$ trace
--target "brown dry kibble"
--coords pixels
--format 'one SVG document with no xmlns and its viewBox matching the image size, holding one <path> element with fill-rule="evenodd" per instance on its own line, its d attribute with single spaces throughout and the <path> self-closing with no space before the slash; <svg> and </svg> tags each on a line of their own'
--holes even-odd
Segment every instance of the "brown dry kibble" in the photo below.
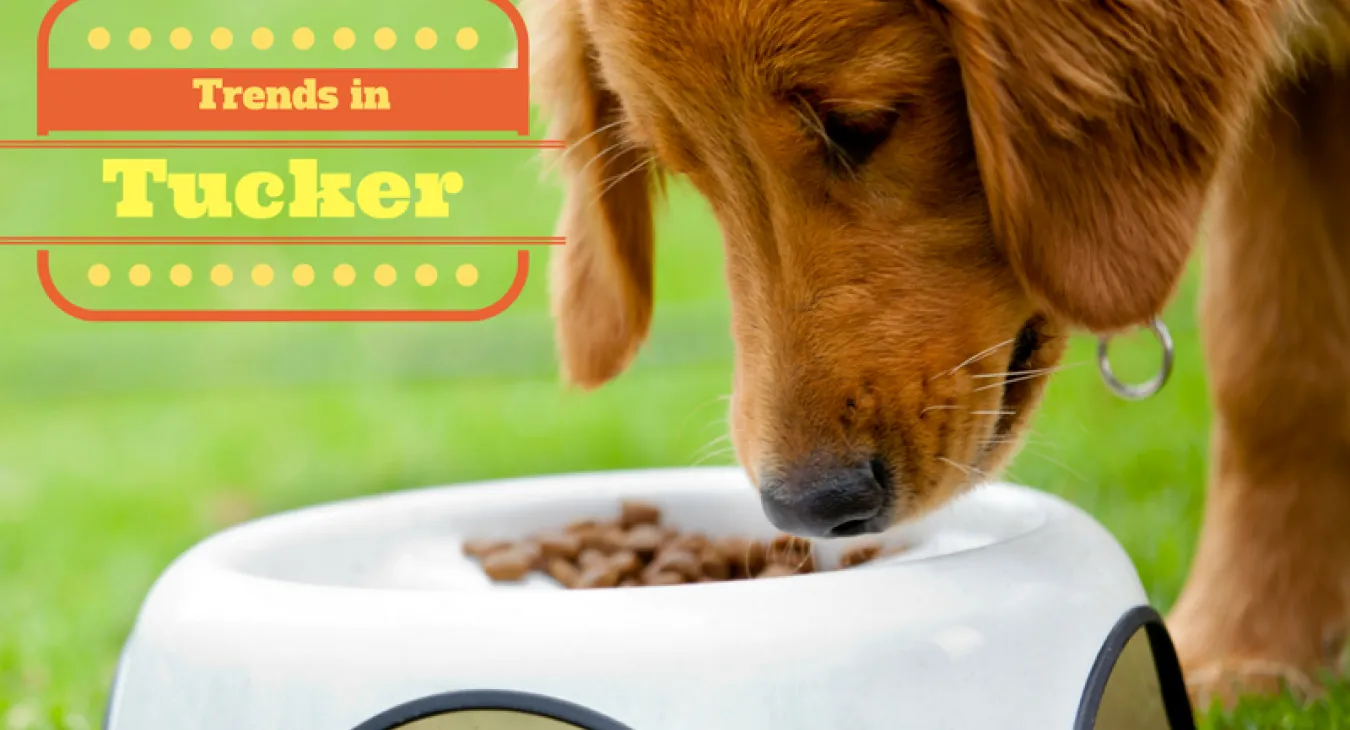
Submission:
<svg viewBox="0 0 1350 730">
<path fill-rule="evenodd" d="M 494 581 L 519 581 L 535 570 L 545 573 L 567 589 L 582 589 L 672 585 L 781 577 L 811 573 L 818 569 L 813 543 L 783 532 L 767 542 L 737 535 L 712 538 L 697 532 L 686 532 L 662 523 L 660 509 L 641 501 L 622 502 L 617 520 L 579 520 L 561 528 L 541 532 L 519 542 L 483 538 L 464 542 L 464 553 L 479 560 L 485 573 Z M 850 548 L 840 556 L 839 570 L 910 550 L 906 544 L 885 548 L 879 541 L 869 541 Z"/>
<path fill-rule="evenodd" d="M 662 513 L 660 508 L 649 503 L 637 501 L 624 501 L 621 506 L 621 513 L 620 522 L 625 529 L 631 529 L 638 525 L 658 525 L 661 520 Z"/>
<path fill-rule="evenodd" d="M 705 535 L 697 533 L 688 533 L 679 536 L 670 541 L 670 545 L 679 549 L 695 554 L 699 553 L 708 546 L 709 542 Z"/>
<path fill-rule="evenodd" d="M 580 570 L 576 565 L 565 559 L 556 556 L 548 562 L 547 573 L 555 580 L 567 588 L 575 587 L 581 574 Z"/>
<path fill-rule="evenodd" d="M 529 574 L 534 567 L 534 563 L 529 553 L 513 547 L 503 550 L 499 550 L 485 557 L 482 562 L 483 571 L 494 581 L 519 581 Z"/>
<path fill-rule="evenodd" d="M 701 573 L 710 580 L 723 581 L 730 579 L 731 571 L 728 561 L 716 550 L 711 547 L 705 547 L 699 556 Z"/>
<path fill-rule="evenodd" d="M 554 531 L 539 535 L 536 540 L 546 558 L 562 558 L 568 560 L 576 560 L 581 551 L 582 547 L 580 539 L 577 535 L 565 532 Z"/>
<path fill-rule="evenodd" d="M 533 568 L 543 567 L 544 559 L 543 552 L 539 544 L 532 540 L 527 540 L 515 544 L 510 548 L 517 551 L 526 557 Z"/>
<path fill-rule="evenodd" d="M 599 550 L 603 550 L 606 543 L 604 536 L 602 535 L 603 527 L 595 527 L 593 528 L 576 533 L 580 539 L 583 549 Z"/>
<path fill-rule="evenodd" d="M 792 576 L 798 574 L 791 567 L 780 563 L 770 563 L 755 577 L 763 579 Z"/>
<path fill-rule="evenodd" d="M 690 552 L 669 546 L 660 552 L 648 568 L 651 573 L 666 572 L 675 572 L 690 580 L 695 580 L 702 575 L 699 559 Z"/>
<path fill-rule="evenodd" d="M 603 551 L 589 547 L 581 551 L 576 561 L 578 566 L 583 570 L 608 563 L 608 557 Z"/>
<path fill-rule="evenodd" d="M 745 565 L 749 575 L 756 575 L 761 572 L 767 563 L 767 547 L 763 542 L 757 541 L 751 541 Z"/>
<path fill-rule="evenodd" d="M 648 559 L 658 551 L 665 541 L 665 537 L 660 528 L 653 525 L 638 525 L 626 534 L 625 547 L 643 557 Z"/>
<path fill-rule="evenodd" d="M 613 525 L 599 529 L 597 537 L 598 549 L 610 553 L 623 549 L 626 545 L 627 539 L 627 533 L 623 528 L 617 525 Z"/>
<path fill-rule="evenodd" d="M 462 551 L 466 555 L 480 560 L 493 553 L 511 546 L 510 541 L 495 539 L 479 538 L 465 541 L 462 547 Z"/>
<path fill-rule="evenodd" d="M 813 551 L 810 542 L 790 535 L 779 535 L 769 545 L 766 558 L 768 563 L 779 563 L 797 569 L 807 566 L 814 567 Z"/>
<path fill-rule="evenodd" d="M 602 564 L 585 569 L 580 575 L 574 586 L 579 589 L 608 588 L 617 586 L 620 580 L 619 572 L 612 565 Z"/>
<path fill-rule="evenodd" d="M 855 567 L 871 561 L 880 555 L 882 548 L 879 544 L 871 543 L 856 546 L 843 553 L 840 559 L 840 568 L 846 568 Z"/>
<path fill-rule="evenodd" d="M 647 586 L 664 586 L 679 585 L 686 582 L 685 577 L 677 573 L 671 572 L 657 572 L 643 577 Z"/>
<path fill-rule="evenodd" d="M 572 534 L 579 534 L 583 532 L 593 531 L 598 526 L 598 522 L 594 520 L 579 520 L 570 524 L 565 528 L 565 532 Z"/>
<path fill-rule="evenodd" d="M 610 564 L 620 572 L 621 576 L 628 578 L 637 575 L 643 569 L 643 563 L 637 554 L 631 550 L 623 549 L 613 554 L 609 559 Z"/>
</svg>

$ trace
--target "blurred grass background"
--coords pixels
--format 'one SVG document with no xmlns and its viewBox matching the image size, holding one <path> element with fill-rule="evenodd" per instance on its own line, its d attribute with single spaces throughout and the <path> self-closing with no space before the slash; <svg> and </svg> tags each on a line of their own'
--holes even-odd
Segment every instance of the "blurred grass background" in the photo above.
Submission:
<svg viewBox="0 0 1350 730">
<path fill-rule="evenodd" d="M 239 520 L 318 502 L 431 484 L 562 471 L 732 463 L 720 446 L 732 356 L 719 238 L 703 201 L 678 184 L 661 214 L 657 270 L 658 305 L 651 340 L 630 372 L 596 394 L 566 392 L 557 379 L 542 273 L 547 253 L 537 249 L 527 291 L 506 314 L 484 323 L 440 325 L 140 325 L 79 323 L 46 301 L 34 274 L 33 247 L 0 248 L 0 730 L 97 727 L 115 659 L 145 592 L 169 561 L 203 537 Z M 1010 478 L 1065 496 L 1090 511 L 1118 536 L 1135 560 L 1153 601 L 1164 610 L 1174 600 L 1188 565 L 1201 512 L 1209 414 L 1193 311 L 1196 278 L 1192 272 L 1167 317 L 1178 347 L 1175 377 L 1161 396 L 1129 405 L 1107 393 L 1092 366 L 1093 342 L 1078 341 L 1052 386 L 1027 448 L 1011 470 Z M 453 249 L 350 250 L 57 249 L 57 281 L 78 304 L 151 306 L 482 306 L 509 281 L 511 252 Z M 453 65 L 495 66 L 512 47 L 486 2 L 456 0 L 436 19 L 409 4 L 342 1 L 304 8 L 255 0 L 224 4 L 84 0 L 58 26 L 57 57 L 62 63 L 155 65 L 174 62 L 164 39 L 181 22 L 197 37 L 190 63 L 228 66 L 387 63 L 368 41 L 378 26 L 395 27 L 405 47 L 416 27 L 436 26 Z M 123 234 L 447 234 L 427 222 L 347 223 L 130 223 L 112 219 L 113 189 L 99 183 L 100 152 L 0 152 L 0 235 Z M 314 153 L 336 169 L 382 168 L 407 172 L 459 168 L 467 189 L 446 227 L 470 235 L 549 235 L 560 198 L 529 154 L 486 158 L 460 153 Z M 32 42 L 45 6 L 40 0 L 11 0 L 0 19 L 0 138 L 30 138 L 33 126 Z M 1350 714 L 1350 702 L 1335 699 L 1307 712 L 1291 703 L 1259 703 L 1214 727 L 1338 727 Z M 285 169 L 285 153 L 166 153 L 186 170 Z M 1125 376 L 1147 378 L 1158 355 L 1148 339 L 1122 340 L 1117 363 Z M 319 39 L 309 59 L 285 49 L 292 27 L 311 25 Z M 217 24 L 234 29 L 236 48 L 213 55 L 200 47 Z M 269 23 L 277 32 L 274 56 L 246 47 L 250 30 Z M 206 284 L 209 265 L 229 259 L 235 266 L 235 283 L 222 290 Z M 476 263 L 483 277 L 473 290 L 456 290 L 451 271 L 466 261 Z M 339 24 L 357 30 L 358 43 L 347 58 L 327 46 Z M 481 28 L 480 46 L 456 56 L 450 41 L 462 25 Z M 319 280 L 304 292 L 289 283 L 290 265 L 314 262 Z M 277 281 L 265 291 L 248 283 L 247 270 L 255 261 L 274 265 Z M 357 270 L 358 284 L 341 291 L 326 277 L 339 258 Z M 92 26 L 107 26 L 114 41 L 104 54 L 91 53 L 83 37 Z M 135 26 L 150 28 L 154 41 L 144 57 L 126 48 L 127 33 Z M 167 283 L 167 267 L 177 261 L 192 265 L 195 283 L 181 290 Z M 425 260 L 442 269 L 436 287 L 414 285 L 411 268 Z M 382 291 L 370 279 L 374 265 L 388 262 L 399 270 L 399 283 Z M 109 265 L 113 282 L 95 291 L 81 277 L 93 262 Z M 126 283 L 131 263 L 148 263 L 155 276 L 143 290 Z"/>
</svg>

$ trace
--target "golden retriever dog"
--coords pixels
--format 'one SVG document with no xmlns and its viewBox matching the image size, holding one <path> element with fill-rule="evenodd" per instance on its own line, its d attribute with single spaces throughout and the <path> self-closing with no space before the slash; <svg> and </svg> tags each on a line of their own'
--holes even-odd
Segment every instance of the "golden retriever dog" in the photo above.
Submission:
<svg viewBox="0 0 1350 730">
<path fill-rule="evenodd" d="M 1205 238 L 1203 317 L 1216 423 L 1204 533 L 1186 587 L 1168 620 L 1197 699 L 1310 684 L 1340 653 L 1350 612 L 1350 52 L 1350 0 L 528 0 L 536 96 L 568 150 L 559 162 L 567 189 L 550 284 L 566 380 L 591 389 L 623 372 L 648 333 L 652 309 L 653 198 L 666 176 L 681 175 L 708 199 L 722 231 L 736 351 L 730 422 L 734 447 L 775 525 L 805 537 L 872 533 L 931 511 L 1008 461 L 1071 332 L 1109 334 L 1146 324 L 1165 307 L 1199 238 Z"/>
</svg>

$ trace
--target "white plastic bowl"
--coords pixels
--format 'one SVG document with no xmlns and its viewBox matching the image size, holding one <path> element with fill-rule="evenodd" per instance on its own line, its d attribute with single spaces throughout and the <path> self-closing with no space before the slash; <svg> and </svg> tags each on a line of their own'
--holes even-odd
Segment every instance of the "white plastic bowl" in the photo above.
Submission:
<svg viewBox="0 0 1350 730">
<path fill-rule="evenodd" d="M 662 506 L 667 523 L 708 534 L 774 534 L 741 470 L 720 468 L 566 475 L 421 490 L 329 505 L 261 519 L 209 538 L 177 560 L 153 586 L 125 648 L 109 705 L 108 730 L 327 730 L 583 728 L 587 730 L 798 730 L 1190 728 L 1190 710 L 1170 643 L 1125 552 L 1096 521 L 1056 497 L 1010 484 L 986 485 L 918 523 L 894 530 L 884 539 L 911 546 L 904 554 L 849 570 L 766 580 L 622 590 L 564 591 L 544 577 L 515 586 L 493 586 L 459 548 L 467 537 L 516 537 L 578 519 L 613 516 L 621 498 L 643 499 Z M 818 544 L 818 559 L 827 567 L 850 541 Z"/>
</svg>

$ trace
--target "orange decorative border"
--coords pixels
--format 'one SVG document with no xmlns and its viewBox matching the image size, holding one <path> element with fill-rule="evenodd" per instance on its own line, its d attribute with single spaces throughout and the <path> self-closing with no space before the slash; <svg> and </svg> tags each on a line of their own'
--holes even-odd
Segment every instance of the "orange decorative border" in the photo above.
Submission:
<svg viewBox="0 0 1350 730">
<path fill-rule="evenodd" d="M 125 310 L 93 310 L 74 304 L 56 287 L 50 268 L 50 251 L 43 249 L 37 251 L 37 273 L 45 294 L 61 310 L 74 318 L 90 322 L 377 322 L 475 322 L 487 320 L 500 314 L 515 302 L 523 290 L 528 278 L 530 264 L 529 251 L 518 250 L 516 273 L 506 293 L 494 303 L 476 310 Z"/>
<path fill-rule="evenodd" d="M 186 237 L 150 236 L 19 236 L 14 237 L 0 237 L 0 245 L 23 246 L 39 245 L 100 246 L 167 246 L 172 245 L 251 246 L 328 245 L 351 246 L 357 245 L 446 246 L 511 246 L 564 245 L 564 237 L 534 237 L 368 236 L 327 237 L 209 236 Z"/>
<path fill-rule="evenodd" d="M 530 116 L 529 38 L 523 17 L 509 0 L 488 0 L 509 18 L 517 39 L 516 68 L 306 69 L 54 68 L 50 64 L 50 35 L 58 17 L 78 0 L 57 0 L 44 16 L 37 38 L 37 135 L 46 136 L 53 131 L 495 131 L 529 135 Z M 384 86 L 397 101 L 395 107 L 374 113 L 343 106 L 319 113 L 307 110 L 256 110 L 237 113 L 198 109 L 192 79 L 204 74 L 229 75 L 234 82 L 260 86 L 294 86 L 299 79 L 314 78 L 319 85 L 345 89 L 359 76 L 366 86 Z"/>
</svg>

